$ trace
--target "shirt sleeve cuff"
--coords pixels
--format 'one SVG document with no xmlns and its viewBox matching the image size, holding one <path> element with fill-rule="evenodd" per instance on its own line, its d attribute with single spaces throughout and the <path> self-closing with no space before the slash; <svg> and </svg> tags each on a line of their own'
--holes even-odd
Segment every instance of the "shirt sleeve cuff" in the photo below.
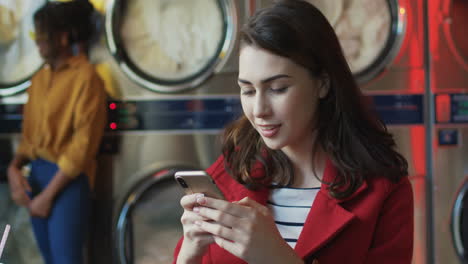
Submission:
<svg viewBox="0 0 468 264">
<path fill-rule="evenodd" d="M 70 160 L 65 157 L 61 156 L 63 157 L 60 157 L 57 164 L 60 170 L 68 177 L 72 178 L 76 178 L 80 173 L 80 169 L 76 168 L 72 162 L 70 162 Z"/>
<path fill-rule="evenodd" d="M 18 155 L 21 155 L 26 157 L 31 158 L 31 150 L 29 146 L 24 143 L 21 143 L 16 151 L 17 156 Z"/>
</svg>

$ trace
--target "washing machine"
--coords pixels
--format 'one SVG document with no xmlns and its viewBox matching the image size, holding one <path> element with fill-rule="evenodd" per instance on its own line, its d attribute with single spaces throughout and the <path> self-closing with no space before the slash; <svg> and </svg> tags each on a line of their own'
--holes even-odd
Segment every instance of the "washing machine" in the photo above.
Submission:
<svg viewBox="0 0 468 264">
<path fill-rule="evenodd" d="M 182 235 L 180 199 L 184 193 L 174 179 L 174 173 L 179 170 L 189 170 L 204 169 L 210 166 L 220 154 L 220 133 L 225 125 L 239 116 L 241 112 L 237 82 L 238 62 L 239 30 L 246 20 L 256 9 L 272 3 L 272 1 L 233 0 L 109 0 L 104 2 L 105 28 L 101 45 L 95 46 L 90 54 L 104 78 L 107 89 L 112 98 L 108 104 L 109 122 L 98 160 L 98 172 L 91 244 L 89 248 L 91 263 L 171 263 L 173 249 Z"/>
<path fill-rule="evenodd" d="M 468 139 L 468 39 L 466 31 L 468 8 L 468 2 L 461 0 L 434 0 L 429 2 L 429 26 L 431 81 L 431 90 L 434 96 L 435 111 L 434 116 L 434 137 L 433 156 L 434 170 L 432 203 L 434 208 L 434 220 L 433 224 L 434 238 L 434 257 L 435 263 L 468 263 L 468 208 L 467 204 L 468 174 L 468 147 L 466 143 Z"/>
<path fill-rule="evenodd" d="M 319 8 L 328 19 L 336 32 L 351 70 L 363 89 L 371 93 L 407 93 L 410 86 L 412 91 L 424 92 L 424 47 L 423 0 L 341 0 L 335 1 L 313 0 L 307 0 Z"/>
<path fill-rule="evenodd" d="M 29 80 L 32 75 L 42 66 L 43 62 L 36 48 L 32 35 L 34 31 L 33 14 L 45 1 L 34 1 L 22 0 L 18 1 L 4 0 L 0 2 L 0 12 L 2 19 L 0 23 L 0 60 L 2 64 L 0 71 L 0 97 L 10 96 L 22 92 L 30 85 Z"/>
<path fill-rule="evenodd" d="M 126 100 L 146 98 L 146 100 L 160 98 L 173 98 L 174 94 L 195 95 L 216 95 L 236 93 L 237 52 L 238 44 L 237 37 L 239 30 L 246 18 L 252 11 L 255 5 L 249 3 L 254 1 L 215 1 L 211 0 L 193 1 L 166 1 L 162 0 L 154 1 L 131 1 L 107 0 L 106 13 L 105 32 L 107 44 L 105 48 L 107 52 L 96 52 L 93 57 L 97 61 L 104 61 L 110 69 L 117 96 Z M 198 15 L 204 12 L 212 15 Z"/>
<path fill-rule="evenodd" d="M 33 0 L 0 0 L 0 66 L 0 107 L 0 133 L 1 137 L 10 139 L 9 145 L 15 145 L 17 140 L 14 134 L 20 131 L 22 106 L 27 100 L 27 95 L 24 91 L 30 86 L 30 78 L 43 66 L 43 61 L 36 47 L 34 39 L 34 28 L 33 15 L 36 10 L 46 2 L 46 0 L 35 1 Z"/>
<path fill-rule="evenodd" d="M 7 167 L 14 155 L 15 150 L 19 142 L 19 135 L 22 117 L 22 106 L 28 98 L 24 91 L 30 86 L 30 77 L 42 67 L 43 62 L 37 50 L 33 37 L 34 28 L 33 15 L 38 8 L 45 3 L 45 0 L 0 0 L 0 131 L 0 188 L 2 204 L 0 208 L 0 228 L 4 229 L 5 223 L 12 226 L 11 234 L 1 260 L 6 263 L 41 263 L 41 257 L 33 236 L 29 220 L 29 215 L 26 209 L 17 207 L 9 196 L 9 189 L 7 181 Z"/>
</svg>

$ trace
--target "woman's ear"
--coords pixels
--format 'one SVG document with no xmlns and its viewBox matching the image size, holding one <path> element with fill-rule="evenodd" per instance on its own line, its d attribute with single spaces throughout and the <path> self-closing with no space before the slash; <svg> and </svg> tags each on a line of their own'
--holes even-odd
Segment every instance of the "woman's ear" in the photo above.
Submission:
<svg viewBox="0 0 468 264">
<path fill-rule="evenodd" d="M 65 32 L 61 33 L 60 32 L 59 38 L 59 42 L 62 47 L 65 47 L 70 45 L 69 40 L 69 34 Z"/>
<path fill-rule="evenodd" d="M 320 83 L 319 94 L 319 98 L 322 99 L 326 97 L 327 96 L 330 89 L 330 79 L 328 74 L 324 74 L 324 76 L 321 80 Z"/>
</svg>

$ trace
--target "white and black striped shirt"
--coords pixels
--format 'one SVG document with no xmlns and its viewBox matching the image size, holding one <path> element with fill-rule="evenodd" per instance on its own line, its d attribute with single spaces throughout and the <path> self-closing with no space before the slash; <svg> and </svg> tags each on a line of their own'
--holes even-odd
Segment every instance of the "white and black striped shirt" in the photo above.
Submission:
<svg viewBox="0 0 468 264">
<path fill-rule="evenodd" d="M 268 205 L 273 215 L 277 227 L 280 233 L 287 243 L 293 248 L 294 248 L 301 232 L 310 209 L 320 188 L 292 188 L 287 187 L 283 188 L 276 188 L 271 190 L 270 196 L 268 201 Z"/>
</svg>

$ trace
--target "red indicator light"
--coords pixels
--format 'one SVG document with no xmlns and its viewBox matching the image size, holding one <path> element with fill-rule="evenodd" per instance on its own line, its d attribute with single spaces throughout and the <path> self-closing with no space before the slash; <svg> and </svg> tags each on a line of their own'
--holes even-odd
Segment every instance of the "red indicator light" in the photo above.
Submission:
<svg viewBox="0 0 468 264">
<path fill-rule="evenodd" d="M 440 94 L 436 96 L 436 119 L 438 122 L 445 123 L 450 122 L 451 118 L 451 99 L 449 94 Z"/>
<path fill-rule="evenodd" d="M 111 103 L 110 102 L 109 107 L 111 110 L 115 110 L 117 107 L 116 103 Z"/>
<path fill-rule="evenodd" d="M 109 127 L 113 130 L 117 129 L 117 124 L 115 122 L 111 122 L 113 123 L 110 123 Z"/>
</svg>

